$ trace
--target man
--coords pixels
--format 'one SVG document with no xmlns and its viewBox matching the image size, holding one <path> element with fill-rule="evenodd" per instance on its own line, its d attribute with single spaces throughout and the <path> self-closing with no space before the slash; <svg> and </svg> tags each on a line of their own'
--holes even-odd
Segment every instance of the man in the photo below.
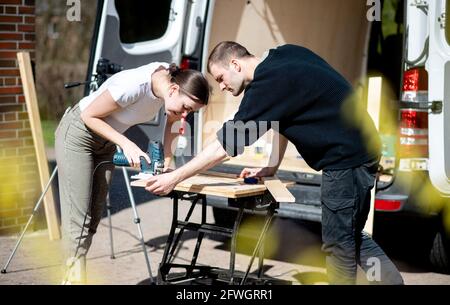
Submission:
<svg viewBox="0 0 450 305">
<path fill-rule="evenodd" d="M 238 111 L 233 120 L 226 122 L 217 134 L 218 138 L 190 162 L 171 173 L 154 177 L 148 181 L 146 189 L 156 194 L 167 194 L 181 181 L 215 165 L 226 157 L 241 154 L 246 146 L 250 145 L 267 130 L 261 126 L 276 127 L 281 135 L 279 147 L 274 147 L 271 158 L 275 163 L 260 169 L 243 169 L 241 176 L 273 176 L 280 165 L 288 140 L 292 142 L 307 163 L 314 169 L 323 171 L 321 191 L 322 211 L 322 229 L 323 249 L 327 255 L 327 270 L 330 284 L 355 284 L 357 265 L 368 271 L 374 266 L 373 261 L 379 262 L 378 278 L 382 284 L 404 284 L 400 273 L 378 245 L 366 234 L 362 232 L 370 208 L 370 191 L 373 187 L 380 157 L 380 141 L 375 128 L 366 110 L 360 107 L 349 83 L 318 55 L 303 47 L 287 45 L 272 49 L 261 58 L 251 55 L 246 48 L 234 42 L 220 42 L 209 56 L 208 70 L 218 83 L 222 91 L 226 90 L 235 96 L 245 92 Z"/>
</svg>

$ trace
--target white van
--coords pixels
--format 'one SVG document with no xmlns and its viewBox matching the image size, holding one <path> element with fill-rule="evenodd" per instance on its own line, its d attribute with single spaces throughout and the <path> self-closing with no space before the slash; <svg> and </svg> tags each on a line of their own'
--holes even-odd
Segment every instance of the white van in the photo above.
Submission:
<svg viewBox="0 0 450 305">
<path fill-rule="evenodd" d="M 231 40 L 241 43 L 258 56 L 271 47 L 287 43 L 302 45 L 318 53 L 359 89 L 367 93 L 368 77 L 383 76 L 382 105 L 379 131 L 384 142 L 382 176 L 378 182 L 375 204 L 376 214 L 390 214 L 394 216 L 406 214 L 423 216 L 433 221 L 433 245 L 430 249 L 431 262 L 442 272 L 450 272 L 450 213 L 449 209 L 450 183 L 450 85 L 445 86 L 450 80 L 450 31 L 445 14 L 450 8 L 450 0 L 382 0 L 378 1 L 344 0 L 165 0 L 155 1 L 99 0 L 87 80 L 95 76 L 99 59 L 106 59 L 127 69 L 136 67 L 152 61 L 174 62 L 182 66 L 197 69 L 205 73 L 208 55 L 211 49 L 220 41 Z M 297 182 L 291 189 L 296 198 L 296 204 L 281 204 L 278 216 L 321 222 L 320 191 L 321 175 L 307 166 L 293 145 L 289 145 L 278 175 L 281 179 Z M 220 92 L 214 80 L 209 76 L 214 92 L 209 106 L 188 118 L 191 128 L 187 134 L 187 142 L 180 141 L 178 163 L 182 164 L 203 147 L 224 121 L 232 117 L 239 107 L 239 99 Z M 267 134 L 241 155 L 215 168 L 222 171 L 237 173 L 245 166 L 266 166 L 271 146 L 271 135 Z M 134 127 L 127 132 L 127 136 L 145 148 L 147 141 L 162 137 L 164 115 L 162 111 L 153 121 Z M 208 203 L 214 207 L 214 215 L 217 222 L 225 223 L 233 217 L 233 211 L 225 211 L 226 202 L 210 197 Z"/>
</svg>

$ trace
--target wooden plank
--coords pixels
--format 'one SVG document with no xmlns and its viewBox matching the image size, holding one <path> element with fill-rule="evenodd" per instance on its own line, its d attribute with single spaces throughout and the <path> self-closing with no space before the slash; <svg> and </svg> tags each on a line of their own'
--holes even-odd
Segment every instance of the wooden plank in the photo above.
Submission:
<svg viewBox="0 0 450 305">
<path fill-rule="evenodd" d="M 232 179 L 229 174 L 225 174 L 223 178 L 220 172 L 217 177 L 215 172 L 209 172 L 206 174 L 203 173 L 189 178 L 179 183 L 174 190 L 181 191 L 192 192 L 201 194 L 217 196 L 229 198 L 236 198 L 245 197 L 262 194 L 266 191 L 266 187 L 262 184 L 251 185 L 249 184 L 244 184 L 243 179 L 237 178 L 234 174 Z M 131 186 L 140 187 L 145 187 L 147 182 L 145 178 L 141 180 L 137 180 L 130 183 Z"/>
<path fill-rule="evenodd" d="M 28 52 L 19 52 L 17 55 L 22 83 L 30 124 L 37 159 L 41 189 L 43 191 L 50 178 L 47 159 L 44 145 L 42 129 L 39 112 L 37 98 L 31 64 L 30 56 Z M 61 237 L 60 229 L 52 189 L 49 188 L 44 199 L 45 212 L 49 235 L 50 240 L 60 239 Z"/>
<path fill-rule="evenodd" d="M 264 184 L 277 202 L 295 202 L 295 198 L 283 183 L 275 176 L 273 177 L 265 177 L 263 178 Z"/>
<path fill-rule="evenodd" d="M 236 178 L 234 174 L 232 179 L 230 174 L 225 174 L 225 177 L 221 177 L 223 173 L 211 172 L 206 172 L 189 178 L 179 183 L 173 190 L 197 193 L 202 194 L 230 198 L 238 198 L 259 195 L 263 194 L 268 189 L 263 183 L 257 184 L 245 184 L 241 178 Z M 131 182 L 130 186 L 141 187 L 145 187 L 148 182 L 144 179 Z M 290 182 L 283 185 L 291 184 Z"/>
</svg>

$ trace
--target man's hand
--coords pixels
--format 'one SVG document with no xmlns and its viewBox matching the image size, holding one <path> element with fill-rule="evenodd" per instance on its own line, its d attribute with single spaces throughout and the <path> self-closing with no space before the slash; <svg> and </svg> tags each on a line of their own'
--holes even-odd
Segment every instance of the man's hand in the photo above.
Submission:
<svg viewBox="0 0 450 305">
<path fill-rule="evenodd" d="M 244 168 L 240 174 L 239 178 L 256 177 L 263 177 L 274 176 L 276 172 L 276 168 L 274 167 L 266 167 L 262 168 Z"/>
<path fill-rule="evenodd" d="M 169 172 L 171 173 L 165 173 L 158 175 L 156 175 L 152 177 L 147 180 L 147 184 L 145 188 L 148 191 L 156 195 L 160 195 L 161 196 L 166 195 L 172 191 L 178 183 L 179 182 L 177 178 L 174 174 L 174 172 Z"/>
</svg>

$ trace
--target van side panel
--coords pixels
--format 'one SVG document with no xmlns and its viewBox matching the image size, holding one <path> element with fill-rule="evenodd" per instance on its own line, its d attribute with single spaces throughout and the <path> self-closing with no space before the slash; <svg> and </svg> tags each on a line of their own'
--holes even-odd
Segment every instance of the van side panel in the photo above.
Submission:
<svg viewBox="0 0 450 305">
<path fill-rule="evenodd" d="M 444 118 L 447 118 L 446 120 L 444 119 L 444 144 L 445 172 L 448 179 L 450 176 L 450 121 L 448 118 L 450 118 L 450 85 L 446 85 L 444 88 L 444 97 L 443 104 Z M 450 62 L 445 63 L 445 69 L 444 84 L 450 84 Z"/>
</svg>

